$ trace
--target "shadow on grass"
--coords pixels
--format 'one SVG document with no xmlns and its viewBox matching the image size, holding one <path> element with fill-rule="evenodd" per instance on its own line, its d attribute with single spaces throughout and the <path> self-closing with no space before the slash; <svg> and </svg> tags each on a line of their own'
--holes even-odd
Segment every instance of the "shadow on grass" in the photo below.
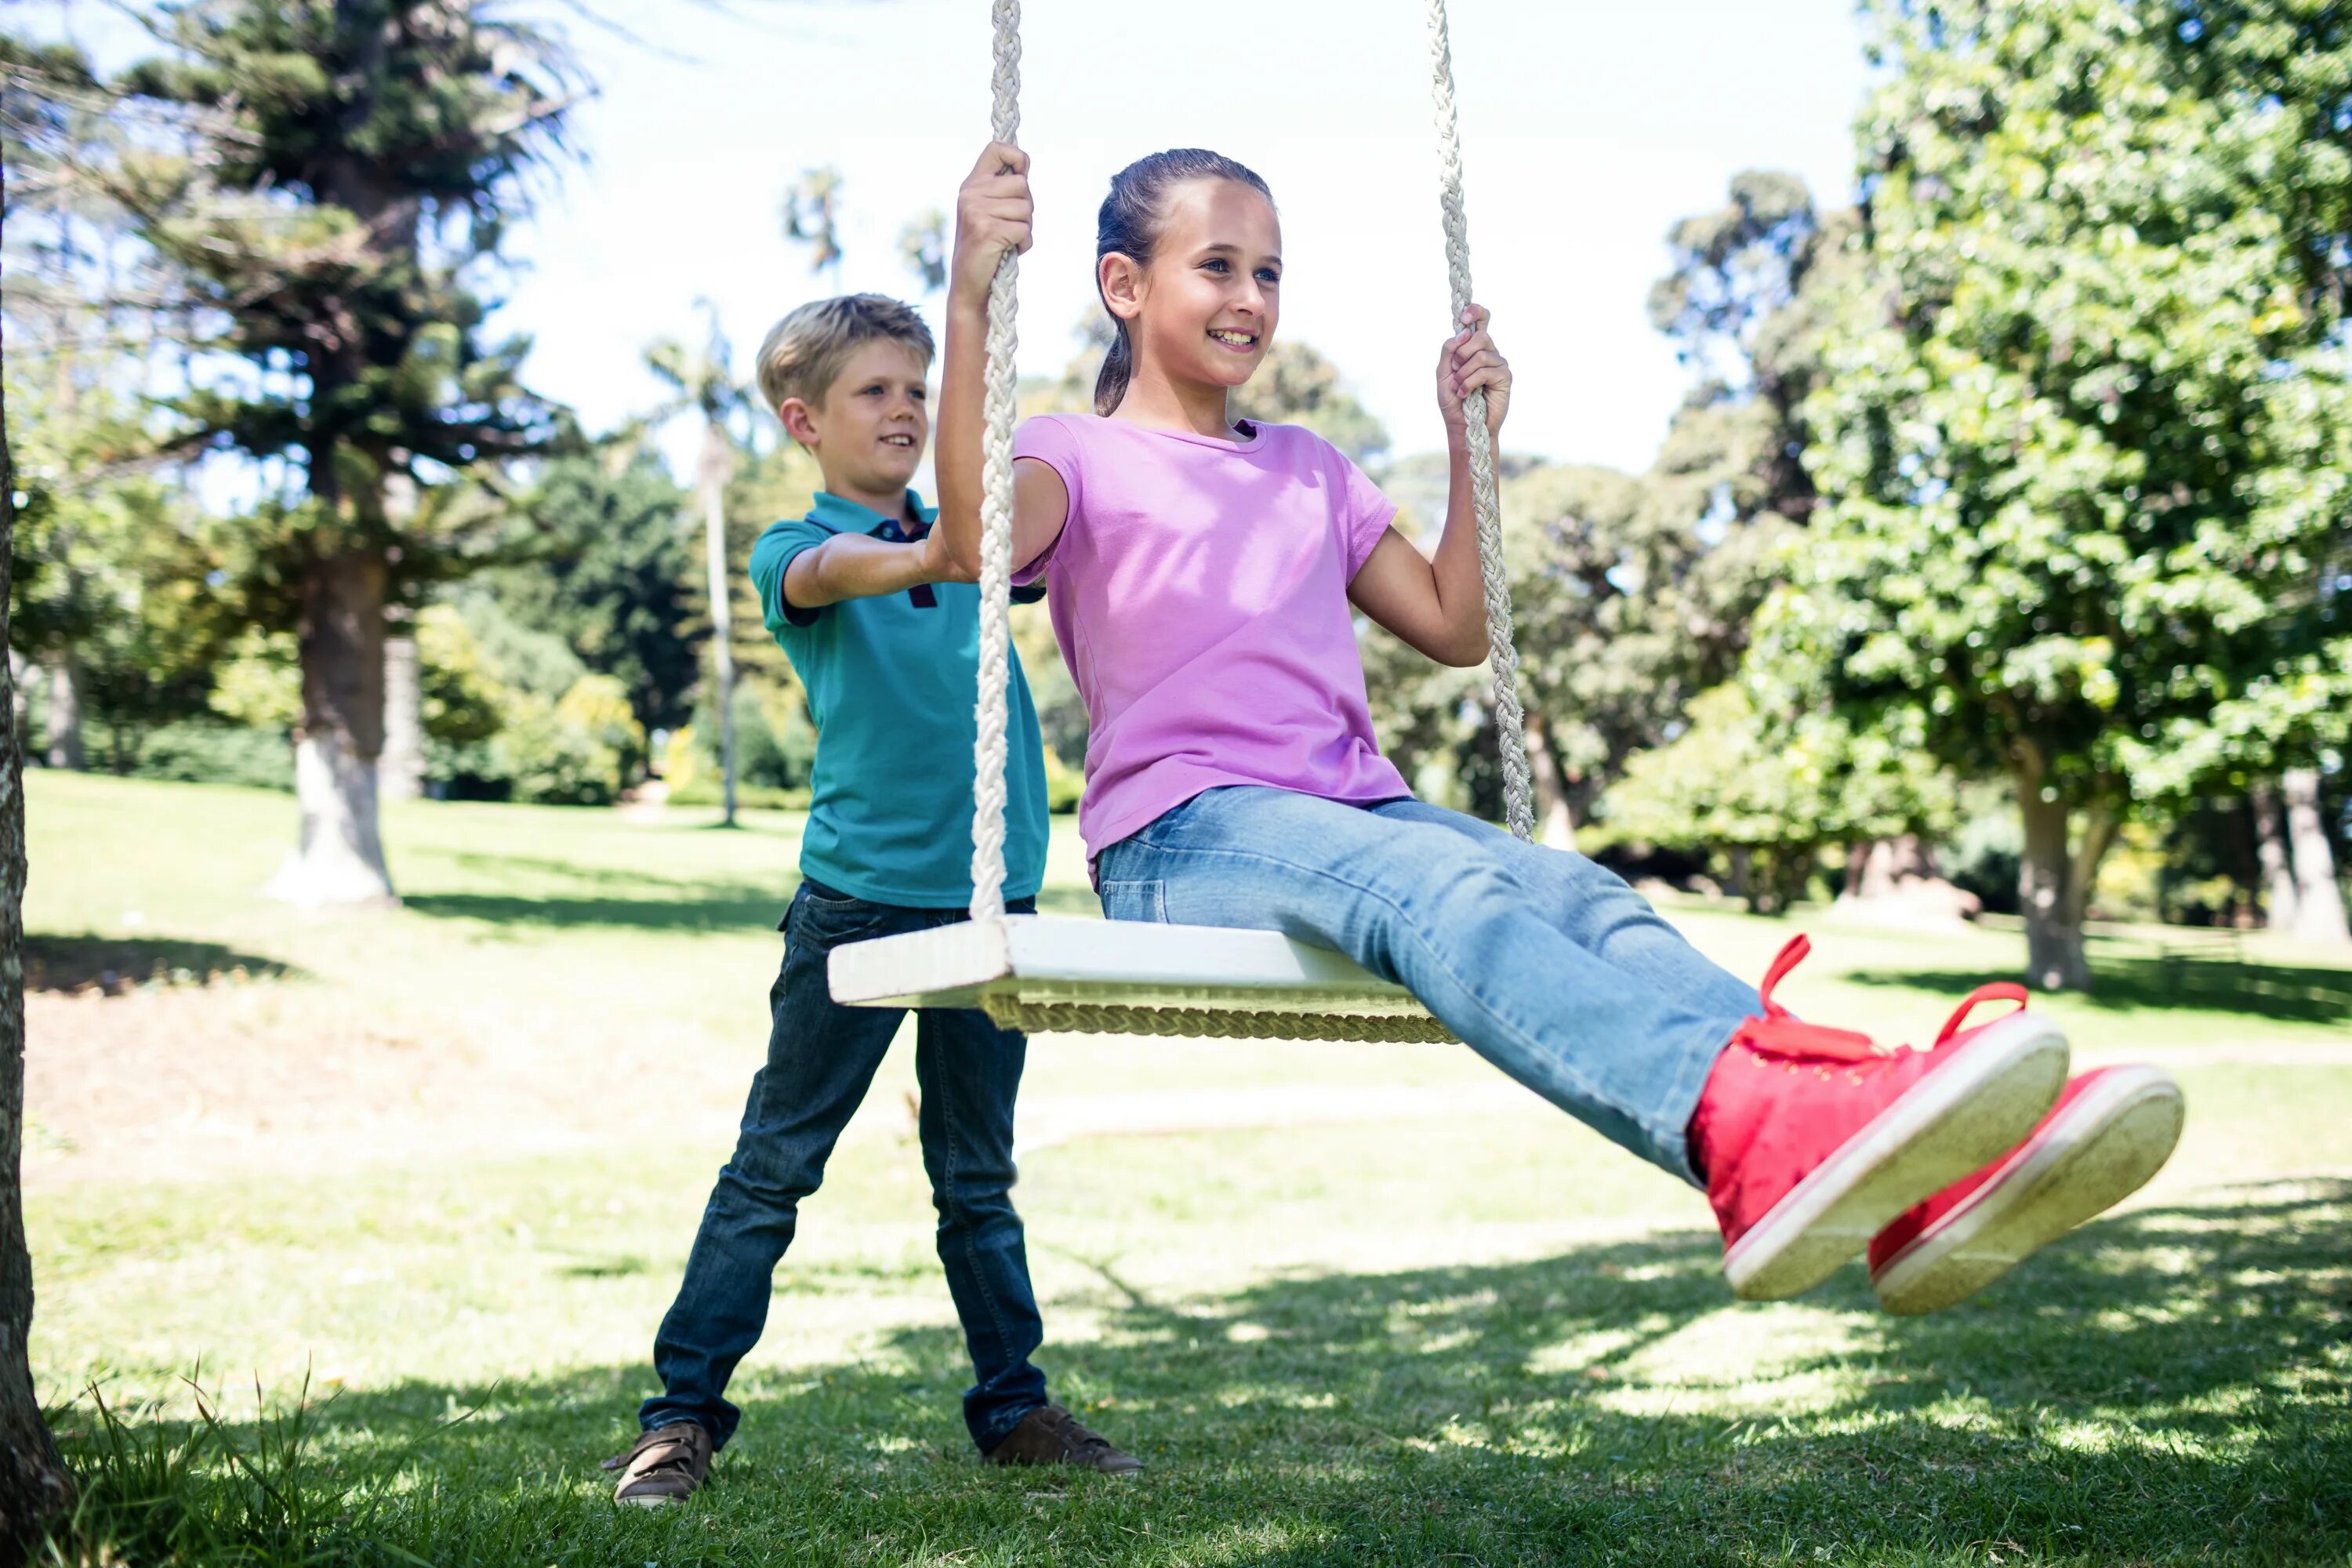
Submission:
<svg viewBox="0 0 2352 1568">
<path fill-rule="evenodd" d="M 144 984 L 205 985 L 221 982 L 299 977 L 299 972 L 277 960 L 243 952 L 212 942 L 161 938 L 109 938 L 89 934 L 29 933 L 23 939 L 24 985 L 29 991 L 72 993 L 94 990 L 115 995 Z"/>
<path fill-rule="evenodd" d="M 405 909 L 431 917 L 476 920 L 497 925 L 572 929 L 604 926 L 655 931 L 773 931 L 790 900 L 791 887 L 707 884 L 674 898 L 551 895 L 539 897 L 460 893 L 410 895 L 404 900 Z"/>
<path fill-rule="evenodd" d="M 468 872 L 545 879 L 552 890 L 540 895 L 460 892 L 411 894 L 403 900 L 408 910 L 433 917 L 478 920 L 496 924 L 568 928 L 610 926 L 653 930 L 775 929 L 799 884 L 797 874 L 757 883 L 679 879 L 632 868 L 580 866 L 551 858 L 466 853 L 455 858 Z M 1090 889 L 1050 887 L 1037 897 L 1040 913 L 1098 917 L 1099 903 Z"/>
<path fill-rule="evenodd" d="M 2290 1021 L 2352 1024 L 2352 970 L 2235 962 L 2196 957 L 2114 956 L 2094 953 L 2092 991 L 2077 1000 L 2105 1009 L 2193 1008 Z M 1958 999 L 1981 983 L 2017 978 L 2013 971 L 1979 973 L 1926 971 L 1855 973 L 1844 977 L 1854 984 L 1913 988 Z"/>
<path fill-rule="evenodd" d="M 1099 1338 L 1046 1347 L 1056 1394 L 1152 1466 L 1137 1482 L 976 1465 L 955 1411 L 968 1371 L 953 1331 L 908 1329 L 852 1363 L 756 1373 L 738 1380 L 746 1425 L 692 1507 L 653 1515 L 612 1508 L 595 1460 L 624 1447 L 650 1372 L 624 1366 L 478 1389 L 422 1383 L 341 1398 L 325 1413 L 322 1441 L 350 1475 L 400 1469 L 401 1488 L 369 1521 L 375 1538 L 439 1563 L 1081 1562 L 1266 1564 L 1832 1562 L 1981 1564 L 1990 1554 L 2079 1562 L 2343 1563 L 2352 1543 L 2352 1422 L 2345 1418 L 2352 1293 L 2352 1182 L 2278 1184 L 2106 1221 L 2052 1249 L 1970 1305 L 1923 1321 L 1876 1314 L 1855 1270 L 1798 1307 L 1740 1306 L 1723 1292 L 1713 1238 L 1696 1234 L 1589 1247 L 1535 1263 L 1279 1279 L 1217 1298 L 1159 1301 L 1100 1267 Z M 480 1415 L 421 1443 L 436 1422 L 469 1408 Z M 792 1309 L 781 1304 L 768 1331 L 788 1347 Z"/>
</svg>

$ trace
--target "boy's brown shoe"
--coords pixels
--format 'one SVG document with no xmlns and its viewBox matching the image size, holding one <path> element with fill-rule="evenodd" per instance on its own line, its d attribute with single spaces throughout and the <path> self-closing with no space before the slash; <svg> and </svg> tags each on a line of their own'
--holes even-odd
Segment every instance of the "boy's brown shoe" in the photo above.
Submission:
<svg viewBox="0 0 2352 1568">
<path fill-rule="evenodd" d="M 689 1421 L 671 1424 L 643 1433 L 629 1453 L 603 1461 L 602 1468 L 622 1472 L 614 1495 L 616 1504 L 657 1508 L 687 1500 L 706 1479 L 714 1451 L 710 1436 L 701 1426 Z"/>
<path fill-rule="evenodd" d="M 1013 1430 L 983 1456 L 986 1463 L 1003 1465 L 1067 1465 L 1115 1475 L 1129 1475 L 1144 1468 L 1141 1461 L 1118 1449 L 1059 1405 L 1046 1405 L 1030 1412 Z"/>
</svg>

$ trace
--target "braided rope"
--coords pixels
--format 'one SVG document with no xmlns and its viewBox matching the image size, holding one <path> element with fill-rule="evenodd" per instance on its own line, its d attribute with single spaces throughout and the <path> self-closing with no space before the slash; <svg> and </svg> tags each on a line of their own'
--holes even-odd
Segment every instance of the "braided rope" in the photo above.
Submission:
<svg viewBox="0 0 2352 1568">
<path fill-rule="evenodd" d="M 1054 1033 L 1131 1035 L 1135 1036 L 1353 1042 L 1458 1043 L 1459 1037 L 1430 1016 L 1316 1014 L 1204 1008 L 1138 1006 L 1076 1003 L 1037 1003 L 993 995 L 982 998 L 982 1008 L 999 1027 L 1031 1034 Z"/>
<path fill-rule="evenodd" d="M 1507 821 L 1513 834 L 1523 841 L 1532 841 L 1533 819 L 1522 708 L 1517 686 L 1517 659 L 1496 479 L 1484 392 L 1472 392 L 1465 401 L 1465 443 L 1473 484 L 1496 723 L 1504 777 Z M 1427 0 L 1441 174 L 1440 195 L 1452 303 L 1452 321 L 1458 331 L 1463 312 L 1472 300 L 1463 175 L 1445 0 Z"/>
<path fill-rule="evenodd" d="M 1017 409 L 1015 371 L 1018 252 L 1008 248 L 1000 258 L 989 295 L 986 360 L 979 663 L 975 748 L 975 801 L 971 917 L 974 921 L 1001 921 L 1004 915 L 1005 840 L 1008 803 L 1009 618 L 1013 497 L 1013 439 Z M 1019 123 L 1019 0 L 993 0 L 992 139 L 1001 142 L 1015 142 Z"/>
</svg>

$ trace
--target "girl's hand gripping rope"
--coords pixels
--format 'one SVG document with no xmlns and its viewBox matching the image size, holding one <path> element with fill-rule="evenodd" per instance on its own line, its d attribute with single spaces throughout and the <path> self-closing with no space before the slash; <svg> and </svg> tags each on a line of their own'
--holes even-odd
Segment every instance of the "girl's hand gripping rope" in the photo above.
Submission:
<svg viewBox="0 0 2352 1568">
<path fill-rule="evenodd" d="M 1019 148 L 1007 143 L 990 142 L 959 190 L 956 205 L 956 229 L 950 271 L 950 304 L 984 304 L 1001 257 L 1006 250 L 1024 251 L 1030 247 L 1033 205 L 1027 175 L 1030 157 Z"/>
<path fill-rule="evenodd" d="M 1512 384 L 1511 370 L 1486 330 L 1491 312 L 1474 303 L 1463 310 L 1461 330 L 1443 345 L 1436 373 L 1438 398 L 1451 447 L 1458 450 L 1464 445 L 1465 424 L 1464 404 L 1470 391 L 1483 391 L 1486 396 L 1487 427 L 1491 437 L 1498 434 L 1508 408 Z"/>
</svg>

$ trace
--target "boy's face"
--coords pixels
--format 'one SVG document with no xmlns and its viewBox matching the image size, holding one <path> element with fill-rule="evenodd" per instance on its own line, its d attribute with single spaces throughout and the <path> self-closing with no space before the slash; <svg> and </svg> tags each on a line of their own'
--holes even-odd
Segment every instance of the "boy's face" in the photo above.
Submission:
<svg viewBox="0 0 2352 1568">
<path fill-rule="evenodd" d="M 877 339 L 856 349 L 815 407 L 797 398 L 786 399 L 777 411 L 789 434 L 817 456 L 830 487 L 875 495 L 905 489 L 916 473 L 929 436 L 927 363 L 916 352 L 897 342 Z"/>
</svg>

